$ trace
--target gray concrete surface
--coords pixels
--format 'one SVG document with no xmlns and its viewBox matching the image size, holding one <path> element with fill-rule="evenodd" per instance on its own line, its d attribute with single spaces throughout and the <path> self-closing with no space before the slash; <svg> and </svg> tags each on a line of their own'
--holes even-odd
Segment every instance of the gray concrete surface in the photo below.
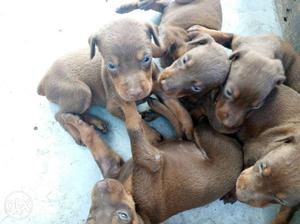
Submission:
<svg viewBox="0 0 300 224">
<path fill-rule="evenodd" d="M 300 1 L 298 0 L 274 0 L 277 9 L 279 22 L 280 22 L 283 32 L 283 37 L 291 43 L 296 50 L 300 53 Z"/>
<path fill-rule="evenodd" d="M 108 3 L 101 0 L 90 0 L 66 1 L 54 0 L 50 1 L 30 0 L 22 1 L 12 0 L 10 1 L 0 1 L 0 26 L 1 30 L 0 41 L 0 93 L 2 106 L 1 113 L 1 138 L 0 175 L 1 179 L 0 196 L 0 224 L 45 224 L 84 223 L 90 204 L 90 191 L 95 182 L 102 178 L 88 150 L 75 144 L 71 138 L 59 125 L 54 118 L 57 107 L 35 93 L 39 81 L 53 61 L 62 54 L 87 45 L 87 37 L 94 32 L 104 23 L 118 16 L 113 12 L 114 7 L 122 1 L 115 0 Z M 246 35 L 269 32 L 281 33 L 274 9 L 273 0 L 254 0 L 250 1 L 236 0 L 223 0 L 224 22 L 224 30 Z M 170 219 L 165 223 L 241 224 L 260 224 L 269 223 L 279 207 L 274 206 L 263 209 L 254 209 L 240 203 L 225 206 L 218 201 L 206 206 L 182 213 Z M 127 159 L 131 156 L 128 137 L 122 122 L 108 114 L 103 108 L 93 108 L 93 112 L 108 121 L 110 130 L 105 139 L 114 149 Z M 172 134 L 171 129 L 163 119 L 159 119 L 152 124 L 168 135 Z M 158 14 L 153 12 L 136 12 L 129 15 L 140 19 L 149 20 Z M 293 224 L 300 223 L 296 219 Z"/>
</svg>

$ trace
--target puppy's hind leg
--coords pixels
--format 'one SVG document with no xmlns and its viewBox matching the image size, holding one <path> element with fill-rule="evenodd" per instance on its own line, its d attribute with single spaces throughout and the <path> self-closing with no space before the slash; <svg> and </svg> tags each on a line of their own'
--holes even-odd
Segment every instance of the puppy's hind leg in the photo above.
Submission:
<svg viewBox="0 0 300 224">
<path fill-rule="evenodd" d="M 82 142 L 84 144 L 89 148 L 96 162 L 102 173 L 105 178 L 117 178 L 119 174 L 121 167 L 124 163 L 123 159 L 116 153 L 106 144 L 103 141 L 98 135 L 95 129 L 80 119 L 80 117 L 76 115 L 64 113 L 61 117 L 66 125 L 72 126 L 76 130 L 79 135 Z"/>
<path fill-rule="evenodd" d="M 62 117 L 63 114 L 68 113 L 79 114 L 83 114 L 89 108 L 91 104 L 92 94 L 90 88 L 84 83 L 80 81 L 66 80 L 60 80 L 60 82 L 55 82 L 54 86 L 53 84 L 54 82 L 49 82 L 45 89 L 46 97 L 51 101 L 58 104 L 60 106 L 60 110 L 55 116 L 56 119 L 65 130 L 70 133 L 70 134 L 78 144 L 82 144 L 78 131 L 71 126 L 65 123 Z"/>
<path fill-rule="evenodd" d="M 163 116 L 168 119 L 170 123 L 171 123 L 175 130 L 177 139 L 181 139 L 183 135 L 183 133 L 181 129 L 181 126 L 176 116 L 171 112 L 169 108 L 168 108 L 157 100 L 152 98 L 149 98 L 147 101 L 152 110 Z"/>
<path fill-rule="evenodd" d="M 186 138 L 189 140 L 193 140 L 194 135 L 193 137 L 194 128 L 192 119 L 189 113 L 188 112 L 181 104 L 177 99 L 164 97 L 163 99 L 163 103 L 172 111 L 173 111 L 181 125 L 182 130 L 185 134 Z"/>
<path fill-rule="evenodd" d="M 76 143 L 80 145 L 84 145 L 81 140 L 80 135 L 80 134 L 73 126 L 66 124 L 62 118 L 63 115 L 71 114 L 69 113 L 65 113 L 61 111 L 60 111 L 54 115 L 56 119 L 65 130 L 69 133 Z"/>
</svg>

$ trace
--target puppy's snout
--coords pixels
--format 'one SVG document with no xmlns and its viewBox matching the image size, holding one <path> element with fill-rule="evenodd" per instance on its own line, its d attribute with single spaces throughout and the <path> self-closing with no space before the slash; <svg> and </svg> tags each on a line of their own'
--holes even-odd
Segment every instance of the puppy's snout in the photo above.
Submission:
<svg viewBox="0 0 300 224">
<path fill-rule="evenodd" d="M 104 193 L 111 193 L 122 192 L 123 190 L 123 188 L 121 184 L 117 181 L 113 179 L 107 178 L 97 182 L 97 183 L 95 187 L 96 191 Z"/>
<path fill-rule="evenodd" d="M 216 111 L 216 115 L 220 122 L 227 128 L 236 128 L 240 127 L 241 123 L 239 117 L 236 113 L 232 113 L 234 112 L 227 110 L 229 109 L 222 107 L 218 107 Z"/>
<path fill-rule="evenodd" d="M 221 118 L 224 119 L 228 119 L 229 118 L 229 114 L 226 112 L 225 112 L 221 114 Z"/>
<path fill-rule="evenodd" d="M 140 87 L 134 87 L 136 88 L 131 88 L 128 90 L 128 94 L 130 98 L 137 99 L 141 98 L 142 97 L 144 92 L 142 88 Z"/>
<path fill-rule="evenodd" d="M 247 183 L 245 176 L 244 175 L 240 175 L 240 176 L 237 181 L 236 186 L 237 190 L 244 190 L 246 186 L 246 181 Z"/>
<path fill-rule="evenodd" d="M 233 127 L 232 126 L 232 123 L 228 112 L 224 111 L 217 111 L 217 116 L 219 119 L 224 125 L 225 126 L 229 128 Z"/>
<path fill-rule="evenodd" d="M 226 126 L 228 128 L 233 128 L 234 127 L 234 123 L 228 118 L 228 113 L 227 115 L 226 113 L 227 117 L 224 117 L 223 122 L 224 126 Z"/>
<path fill-rule="evenodd" d="M 98 191 L 102 192 L 107 191 L 109 191 L 109 186 L 108 181 L 109 180 L 106 179 L 102 180 L 98 182 L 97 183 L 95 187 Z"/>
<path fill-rule="evenodd" d="M 242 119 L 238 117 L 234 117 L 233 115 L 231 116 L 228 115 L 228 117 L 224 119 L 223 120 L 224 127 L 225 125 L 228 128 L 239 128 L 241 127 L 243 123 L 243 119 Z"/>
</svg>

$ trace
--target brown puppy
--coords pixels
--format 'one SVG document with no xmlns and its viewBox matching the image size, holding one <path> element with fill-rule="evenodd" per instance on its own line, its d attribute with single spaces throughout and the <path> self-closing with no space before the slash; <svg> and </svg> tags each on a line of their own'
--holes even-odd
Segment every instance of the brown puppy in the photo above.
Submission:
<svg viewBox="0 0 300 224">
<path fill-rule="evenodd" d="M 160 73 L 158 80 L 161 84 L 163 89 L 167 95 L 175 97 L 182 97 L 197 94 L 198 97 L 203 96 L 212 90 L 224 83 L 228 73 L 230 64 L 226 53 L 223 47 L 215 42 L 209 35 L 200 35 L 188 44 L 199 45 L 185 53 L 182 57 L 178 59 L 170 66 Z"/>
<path fill-rule="evenodd" d="M 258 109 L 263 106 L 264 102 L 273 89 L 277 86 L 283 83 L 284 79 L 285 79 L 281 61 L 276 59 L 270 59 L 263 57 L 255 52 L 251 51 L 242 53 L 238 52 L 231 54 L 230 59 L 232 60 L 229 74 L 223 89 L 217 101 L 216 108 L 216 113 L 219 120 L 228 128 L 235 129 L 242 125 L 246 117 L 250 115 L 251 112 Z"/>
<path fill-rule="evenodd" d="M 106 107 L 108 111 L 114 115 L 122 118 L 123 114 L 118 105 L 114 103 L 113 98 L 118 97 L 125 101 L 137 101 L 148 96 L 152 89 L 152 78 L 154 65 L 152 61 L 152 49 L 151 36 L 154 39 L 156 44 L 159 45 L 155 31 L 151 25 L 146 25 L 130 19 L 121 19 L 113 22 L 104 27 L 96 34 L 89 38 L 90 50 L 84 49 L 65 56 L 57 60 L 51 67 L 40 83 L 38 89 L 38 93 L 47 97 L 47 99 L 59 105 L 61 110 L 55 115 L 58 122 L 70 133 L 77 143 L 81 143 L 79 132 L 73 127 L 65 123 L 61 117 L 65 113 L 70 113 L 83 114 L 83 118 L 88 122 L 94 125 L 101 130 L 105 131 L 106 129 L 104 122 L 86 113 L 91 105 L 98 105 Z M 154 142 L 160 139 L 159 134 L 145 125 L 149 137 Z M 100 53 L 96 53 L 96 45 Z M 123 27 L 127 27 L 126 31 Z"/>
<path fill-rule="evenodd" d="M 121 159 L 101 141 L 93 128 L 87 125 L 74 115 L 64 115 L 64 121 L 77 128 L 84 143 L 90 148 L 102 171 L 105 179 L 95 185 L 92 195 L 92 204 L 87 222 L 95 224 L 122 223 L 145 223 L 149 224 L 160 223 L 173 215 L 182 211 L 206 204 L 226 194 L 234 185 L 242 167 L 242 155 L 239 144 L 235 140 L 217 133 L 205 123 L 201 124 L 197 130 L 197 136 L 206 150 L 210 159 L 205 159 L 194 143 L 182 141 L 166 141 L 155 147 L 148 142 L 143 129 L 140 116 L 136 111 L 135 104 L 125 102 L 122 106 L 126 119 L 126 125 L 130 138 L 133 158 L 118 168 L 121 172 L 111 174 L 109 170 L 118 170 L 107 166 L 103 161 L 103 157 L 113 160 Z M 113 175 L 116 179 L 107 179 Z"/>
<path fill-rule="evenodd" d="M 281 144 L 291 136 L 298 135 L 299 132 L 300 118 L 300 96 L 296 91 L 284 85 L 282 85 L 275 88 L 266 100 L 264 105 L 247 118 L 241 127 L 235 131 L 239 139 L 244 145 L 243 149 L 244 153 L 244 163 L 246 167 L 251 166 L 257 161 L 276 147 Z M 206 110 L 205 110 L 211 125 L 217 130 L 222 129 L 228 130 L 219 121 L 214 110 L 216 105 L 211 98 L 205 102 Z"/>
<path fill-rule="evenodd" d="M 274 89 L 270 96 L 267 99 L 264 106 L 246 119 L 245 122 L 237 134 L 240 140 L 245 143 L 243 150 L 244 152 L 245 165 L 248 166 L 253 165 L 256 161 L 281 144 L 285 143 L 285 141 L 289 142 L 290 136 L 299 136 L 300 126 L 300 95 L 292 89 L 284 85 L 281 85 Z"/>
<path fill-rule="evenodd" d="M 265 35 L 249 37 L 243 37 L 224 33 L 197 26 L 189 29 L 191 38 L 202 33 L 207 33 L 213 36 L 216 40 L 225 45 L 231 46 L 233 53 L 230 57 L 232 63 L 228 79 L 221 95 L 218 100 L 216 108 L 216 112 L 219 119 L 228 130 L 232 129 L 232 132 L 242 125 L 245 119 L 251 111 L 258 109 L 263 105 L 264 101 L 275 86 L 284 83 L 300 93 L 300 57 L 289 44 L 283 41 L 278 37 L 274 35 Z"/>
<path fill-rule="evenodd" d="M 294 210 L 293 208 L 299 204 L 300 206 L 300 128 L 299 123 L 295 134 L 290 133 L 290 136 L 279 139 L 274 143 L 266 147 L 272 148 L 270 152 L 257 161 L 254 165 L 242 172 L 237 182 L 237 198 L 241 201 L 256 207 L 263 207 L 271 203 L 278 203 L 284 206 L 279 214 L 271 224 L 280 224 L 287 223 L 292 217 Z M 264 151 L 266 150 L 262 149 L 260 150 Z"/>
<path fill-rule="evenodd" d="M 193 46 L 186 43 L 189 39 L 186 30 L 190 27 L 197 24 L 211 29 L 220 30 L 222 25 L 222 10 L 220 0 L 177 0 L 173 1 L 167 0 L 145 0 L 141 1 L 136 1 L 130 4 L 123 5 L 117 9 L 117 13 L 125 13 L 137 9 L 147 10 L 151 9 L 162 12 L 162 16 L 159 27 L 159 33 L 162 46 L 162 51 L 164 54 L 161 63 L 163 67 L 169 66 L 171 63 L 193 47 Z"/>
<path fill-rule="evenodd" d="M 180 101 L 189 112 L 192 118 L 196 122 L 205 113 L 202 111 L 203 103 L 208 100 L 206 98 L 210 96 L 210 91 L 214 90 L 224 83 L 228 73 L 230 65 L 227 55 L 223 47 L 215 42 L 209 35 L 201 34 L 188 44 L 199 45 L 186 53 L 172 64 L 160 73 L 158 80 L 165 94 L 171 97 L 180 97 Z"/>
<path fill-rule="evenodd" d="M 296 91 L 286 86 L 282 85 L 275 88 L 266 100 L 264 105 L 245 120 L 237 134 L 238 138 L 244 145 L 243 149 L 244 153 L 244 163 L 245 167 L 252 167 L 243 172 L 237 183 L 237 193 L 238 199 L 254 206 L 262 206 L 275 202 L 285 205 L 294 206 L 299 200 L 299 150 L 300 144 L 299 140 L 300 130 L 300 96 Z M 210 105 L 207 115 L 211 123 L 216 129 L 220 130 L 224 129 L 222 123 L 218 123 L 218 119 L 216 118 L 213 107 L 215 104 Z M 285 213 L 288 217 L 288 213 L 285 209 L 280 215 L 281 219 Z M 286 204 L 284 200 L 288 200 Z M 264 176 L 260 175 L 261 172 Z"/>
</svg>

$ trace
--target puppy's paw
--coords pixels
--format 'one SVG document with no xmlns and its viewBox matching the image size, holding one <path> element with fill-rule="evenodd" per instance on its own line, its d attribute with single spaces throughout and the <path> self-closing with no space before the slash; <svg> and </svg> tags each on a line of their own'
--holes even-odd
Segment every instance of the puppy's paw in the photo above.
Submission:
<svg viewBox="0 0 300 224">
<path fill-rule="evenodd" d="M 188 30 L 188 36 L 190 40 L 191 40 L 200 35 L 207 32 L 208 30 L 208 29 L 202 26 L 198 25 L 194 25 L 192 26 L 189 28 L 188 28 L 187 32 Z"/>
<path fill-rule="evenodd" d="M 144 111 L 140 113 L 142 114 L 141 115 L 144 121 L 145 120 L 146 122 L 150 122 L 158 118 L 159 116 L 160 115 L 152 111 Z"/>
<path fill-rule="evenodd" d="M 82 125 L 85 124 L 78 115 L 76 115 L 69 113 L 65 113 L 61 115 L 62 118 L 65 123 L 73 126 L 77 128 Z"/>
<path fill-rule="evenodd" d="M 148 140 L 151 144 L 156 145 L 160 142 L 161 142 L 163 138 L 161 134 L 158 132 L 154 130 L 152 130 L 154 131 L 147 134 L 146 135 Z"/>
<path fill-rule="evenodd" d="M 194 139 L 193 132 L 193 126 L 187 125 L 188 126 L 184 126 L 183 125 L 182 130 L 185 135 L 186 139 L 192 141 Z"/>
<path fill-rule="evenodd" d="M 138 8 L 142 10 L 147 10 L 151 9 L 152 5 L 157 1 L 154 0 L 143 0 L 138 3 Z"/>
<path fill-rule="evenodd" d="M 93 118 L 93 119 L 86 120 L 87 124 L 88 123 L 98 130 L 103 134 L 106 134 L 108 131 L 108 124 L 104 121 L 98 118 L 94 117 Z"/>
<path fill-rule="evenodd" d="M 89 145 L 93 140 L 94 136 L 98 135 L 97 134 L 93 126 L 91 126 L 82 120 L 81 120 L 79 116 L 67 113 L 62 115 L 62 118 L 66 124 L 73 128 L 71 130 L 71 134 L 77 144 L 82 145 Z"/>
<path fill-rule="evenodd" d="M 138 8 L 136 4 L 126 4 L 119 6 L 115 11 L 116 13 L 123 14 L 128 13 Z"/>
<path fill-rule="evenodd" d="M 77 115 L 76 115 L 69 113 L 65 113 L 61 114 L 61 117 L 65 123 L 73 123 L 78 121 L 79 119 L 80 121 L 80 117 Z"/>
</svg>

